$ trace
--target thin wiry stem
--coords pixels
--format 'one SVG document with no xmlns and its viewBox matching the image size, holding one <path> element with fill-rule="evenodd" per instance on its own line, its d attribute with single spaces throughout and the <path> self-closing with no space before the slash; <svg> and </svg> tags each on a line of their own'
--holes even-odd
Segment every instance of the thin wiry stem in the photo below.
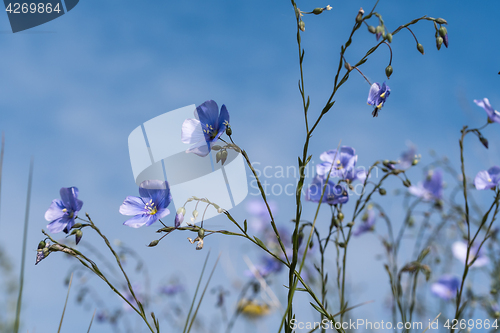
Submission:
<svg viewBox="0 0 500 333">
<path fill-rule="evenodd" d="M 27 199 L 26 204 L 25 219 L 24 226 L 22 247 L 21 262 L 21 270 L 19 280 L 19 291 L 16 309 L 16 314 L 14 326 L 14 332 L 19 333 L 21 308 L 23 291 L 24 281 L 25 259 L 26 255 L 27 239 L 29 215 L 31 195 L 33 172 L 34 159 L 31 158 L 29 173 L 28 184 Z"/>
</svg>

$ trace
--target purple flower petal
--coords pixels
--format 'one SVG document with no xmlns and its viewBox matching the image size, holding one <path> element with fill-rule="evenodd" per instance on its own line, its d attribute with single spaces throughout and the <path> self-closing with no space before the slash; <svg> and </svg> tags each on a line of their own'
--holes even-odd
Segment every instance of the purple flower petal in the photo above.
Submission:
<svg viewBox="0 0 500 333">
<path fill-rule="evenodd" d="M 193 144 L 205 140 L 205 136 L 202 130 L 200 121 L 196 119 L 191 118 L 187 119 L 183 122 L 181 134 L 181 141 L 186 144 Z"/>
<path fill-rule="evenodd" d="M 474 100 L 474 102 L 485 110 L 488 116 L 488 120 L 491 122 L 495 122 L 500 123 L 500 112 L 494 110 L 489 101 L 487 97 L 482 100 Z"/>
<path fill-rule="evenodd" d="M 219 129 L 222 129 L 222 127 L 224 132 L 226 128 L 226 124 L 229 124 L 230 120 L 230 118 L 229 114 L 225 105 L 223 104 L 220 112 L 218 124 Z"/>
<path fill-rule="evenodd" d="M 145 212 L 145 204 L 142 198 L 138 197 L 131 196 L 127 196 L 123 203 L 122 204 L 119 209 L 119 211 L 122 215 L 135 216 L 133 215 L 144 214 Z"/>
<path fill-rule="evenodd" d="M 477 253 L 478 246 L 474 244 L 471 248 L 469 254 L 469 258 L 468 263 L 470 264 L 477 255 L 477 258 L 471 268 L 475 268 L 484 266 L 489 263 L 489 259 L 481 252 Z M 467 256 L 467 243 L 462 241 L 458 241 L 452 244 L 452 249 L 453 255 L 460 261 L 465 264 Z"/>
<path fill-rule="evenodd" d="M 122 224 L 129 226 L 129 227 L 138 228 L 143 226 L 149 223 L 150 221 L 150 219 L 154 219 L 154 216 L 148 214 L 145 214 L 141 215 L 137 215 L 126 221 Z"/>
<path fill-rule="evenodd" d="M 61 219 L 65 214 L 62 210 L 65 208 L 63 202 L 59 199 L 54 199 L 51 204 L 49 208 L 46 212 L 45 215 L 45 219 L 48 221 L 53 221 Z"/>
<path fill-rule="evenodd" d="M 454 298 L 460 285 L 460 281 L 457 277 L 450 275 L 442 275 L 437 282 L 431 285 L 431 290 L 433 294 L 445 300 L 450 300 Z"/>
<path fill-rule="evenodd" d="M 367 101 L 368 104 L 371 105 L 376 105 L 377 102 L 380 89 L 381 88 L 379 83 L 376 82 L 372 84 L 369 91 L 369 95 Z"/>
<path fill-rule="evenodd" d="M 218 123 L 219 110 L 216 102 L 212 100 L 208 100 L 196 108 L 195 117 L 196 115 L 198 120 L 199 119 L 202 124 L 210 124 L 214 125 Z"/>
</svg>

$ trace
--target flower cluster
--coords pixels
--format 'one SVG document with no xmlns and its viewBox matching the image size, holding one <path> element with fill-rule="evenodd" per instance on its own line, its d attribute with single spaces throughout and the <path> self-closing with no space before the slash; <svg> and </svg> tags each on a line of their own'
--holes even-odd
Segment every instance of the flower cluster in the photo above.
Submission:
<svg viewBox="0 0 500 333">
<path fill-rule="evenodd" d="M 343 204 L 347 202 L 349 198 L 348 193 L 345 186 L 334 182 L 335 177 L 349 183 L 357 179 L 363 181 L 366 177 L 365 171 L 356 170 L 357 155 L 355 155 L 355 151 L 352 147 L 342 146 L 338 152 L 336 149 L 325 152 L 320 155 L 320 159 L 324 161 L 316 166 L 316 175 L 306 192 L 306 200 L 314 202 L 318 202 L 327 203 L 331 205 L 339 204 Z M 324 197 L 321 199 L 322 193 Z"/>
</svg>

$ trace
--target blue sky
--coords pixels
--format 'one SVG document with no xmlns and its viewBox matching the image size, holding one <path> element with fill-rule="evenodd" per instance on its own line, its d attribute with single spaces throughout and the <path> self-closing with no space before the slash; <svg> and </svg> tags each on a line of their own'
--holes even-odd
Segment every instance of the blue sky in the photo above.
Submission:
<svg viewBox="0 0 500 333">
<path fill-rule="evenodd" d="M 18 273 L 29 161 L 34 156 L 35 168 L 28 240 L 23 328 L 32 332 L 53 331 L 59 320 L 66 291 L 62 282 L 71 262 L 56 254 L 34 267 L 36 245 L 46 224 L 43 215 L 61 187 L 78 186 L 84 206 L 109 238 L 122 240 L 147 259 L 151 269 L 158 268 L 153 280 L 174 275 L 184 276 L 189 283 L 195 283 L 206 253 L 197 251 L 186 240 L 187 234 L 171 235 L 153 250 L 143 246 L 156 237 L 154 228 L 131 229 L 121 225 L 125 218 L 117 212 L 126 195 L 138 195 L 128 157 L 127 137 L 140 124 L 167 111 L 212 99 L 227 106 L 235 139 L 261 167 L 295 166 L 305 135 L 297 82 L 299 75 L 293 9 L 288 1 L 237 1 L 127 2 L 82 0 L 70 13 L 39 27 L 16 34 L 11 34 L 6 13 L 0 21 L 3 60 L 0 66 L 0 128 L 6 135 L 6 149 L 3 173 L 0 224 L 0 240 Z M 393 38 L 393 74 L 389 82 L 392 93 L 379 117 L 374 119 L 366 102 L 369 85 L 355 72 L 338 93 L 336 103 L 313 137 L 310 150 L 315 164 L 321 151 L 336 148 L 339 141 L 356 149 L 360 165 L 369 165 L 378 158 L 398 158 L 408 139 L 418 147 L 423 163 L 431 161 L 428 152 L 430 148 L 458 163 L 458 133 L 463 125 L 482 126 L 487 116 L 471 100 L 488 97 L 494 107 L 500 105 L 497 27 L 499 5 L 494 2 L 478 2 L 426 1 L 381 1 L 378 7 L 390 31 L 420 15 L 447 18 L 450 48 L 436 52 L 432 23 L 423 21 L 413 29 L 425 49 L 425 57 L 419 53 L 409 32 L 403 31 Z M 298 6 L 305 11 L 331 4 L 333 10 L 318 16 L 305 16 L 306 30 L 301 37 L 305 48 L 306 91 L 311 97 L 311 114 L 318 114 L 330 93 L 341 44 L 345 42 L 359 7 L 370 10 L 374 1 L 339 1 L 335 2 L 301 1 Z M 377 299 L 376 305 L 368 305 L 356 314 L 374 318 L 390 316 L 378 310 L 388 290 L 370 291 L 371 286 L 388 285 L 380 261 L 374 261 L 373 253 L 382 253 L 375 236 L 367 235 L 363 242 L 353 242 L 352 287 L 363 286 L 355 297 L 356 302 Z M 205 247 L 212 249 L 212 261 L 221 250 L 223 263 L 216 274 L 214 285 L 236 281 L 236 277 L 228 277 L 231 264 L 237 277 L 244 281 L 242 252 L 257 252 L 252 246 L 224 237 L 215 236 L 207 239 Z M 473 139 L 466 144 L 468 160 L 467 170 L 471 176 L 499 162 L 499 127 L 490 125 L 484 132 L 491 145 L 487 152 Z M 381 47 L 361 69 L 371 81 L 383 82 L 388 61 L 388 48 Z M 346 59 L 353 63 L 375 43 L 375 38 L 363 28 L 355 37 Z M 70 301 L 63 332 L 88 323 L 92 313 Z M 294 197 L 272 197 L 279 205 L 278 219 L 285 225 L 294 215 Z M 234 209 L 234 215 L 243 220 L 247 213 L 243 206 Z M 207 298 L 204 315 L 210 318 L 213 299 Z M 389 212 L 400 213 L 397 205 L 382 201 Z M 421 178 L 420 170 L 412 170 L 409 175 L 414 183 Z M 315 205 L 304 205 L 304 215 L 311 218 Z M 263 329 L 277 320 L 275 316 L 258 325 Z M 270 182 L 285 184 L 296 180 L 271 178 Z M 362 276 L 368 272 L 376 278 L 367 285 Z M 221 218 L 212 223 L 224 229 L 228 222 Z M 94 325 L 93 332 L 107 332 L 107 326 Z M 105 293 L 102 283 L 96 279 L 92 283 Z"/>
</svg>

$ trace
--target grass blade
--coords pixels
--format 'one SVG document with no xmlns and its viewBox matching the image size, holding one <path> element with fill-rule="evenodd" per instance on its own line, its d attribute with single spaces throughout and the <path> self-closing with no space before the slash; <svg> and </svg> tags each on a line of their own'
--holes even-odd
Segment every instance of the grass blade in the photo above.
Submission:
<svg viewBox="0 0 500 333">
<path fill-rule="evenodd" d="M 199 301 L 196 309 L 190 324 L 188 329 L 187 333 L 189 333 L 192 326 L 196 317 L 198 311 L 200 307 L 205 293 L 209 285 L 210 281 L 212 277 L 221 255 L 220 253 L 219 255 L 209 277 Z"/>
<path fill-rule="evenodd" d="M 186 333 L 186 331 L 188 327 L 190 317 L 196 298 L 201 282 L 208 260 L 210 253 L 210 251 L 209 251 L 205 260 L 199 280 L 196 288 L 194 296 L 192 301 L 191 306 L 189 310 L 184 329 L 183 328 L 183 333 Z"/>
<path fill-rule="evenodd" d="M 19 280 L 19 293 L 17 302 L 15 322 L 14 325 L 14 332 L 17 333 L 19 332 L 21 308 L 24 278 L 24 272 L 25 260 L 27 237 L 29 216 L 30 202 L 32 184 L 33 168 L 34 161 L 33 156 L 31 159 L 29 172 L 28 187 L 26 207 L 24 228 L 22 248 L 21 266 L 21 270 Z"/>
<path fill-rule="evenodd" d="M 71 287 L 72 283 L 73 274 L 72 272 L 70 279 L 68 287 L 67 295 L 60 321 L 59 327 L 57 332 L 60 333 L 60 332 L 62 325 L 66 308 L 68 300 Z"/>
<path fill-rule="evenodd" d="M 95 318 L 96 309 L 95 309 L 90 323 L 87 333 L 89 333 L 93 322 L 94 316 Z"/>
</svg>

